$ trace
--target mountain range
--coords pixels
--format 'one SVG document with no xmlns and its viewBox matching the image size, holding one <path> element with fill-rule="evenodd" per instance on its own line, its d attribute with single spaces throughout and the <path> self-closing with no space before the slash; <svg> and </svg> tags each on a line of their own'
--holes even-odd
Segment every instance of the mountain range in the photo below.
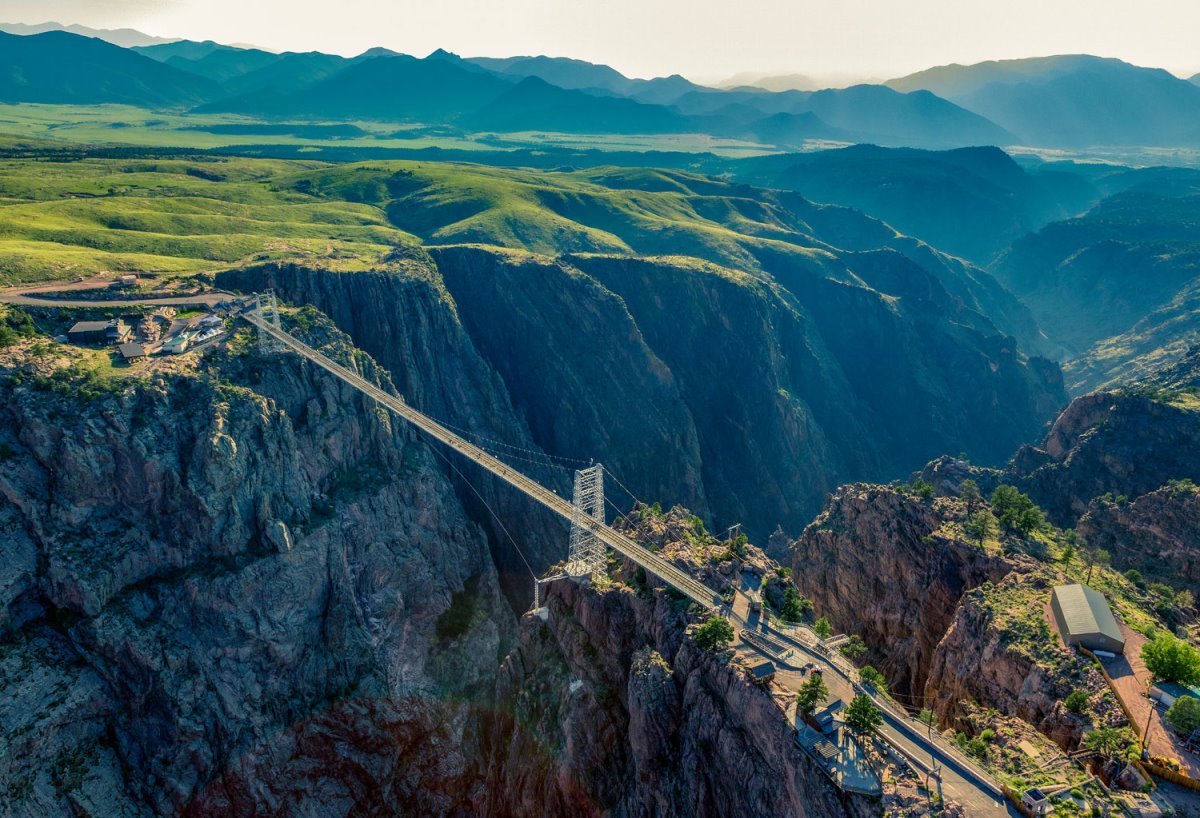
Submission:
<svg viewBox="0 0 1200 818">
<path fill-rule="evenodd" d="M 183 40 L 169 42 L 128 31 L 108 32 L 50 25 L 13 27 L 0 43 L 0 101 L 53 103 L 116 102 L 147 107 L 236 113 L 295 119 L 362 119 L 447 125 L 467 131 L 548 131 L 601 134 L 699 133 L 795 149 L 813 140 L 931 148 L 1021 144 L 1060 147 L 1108 145 L 1200 145 L 1200 86 L 1162 71 L 1084 55 L 938 67 L 879 85 L 817 90 L 768 90 L 752 87 L 710 88 L 677 75 L 651 79 L 629 78 L 609 66 L 560 57 L 465 58 L 440 50 L 422 59 L 377 47 L 352 58 L 318 52 L 276 53 L 256 48 Z M 83 63 L 96 69 L 85 73 L 65 68 Z"/>
<path fill-rule="evenodd" d="M 1200 146 L 1200 87 L 1160 69 L 1134 66 L 1120 60 L 1086 55 L 1060 56 L 942 66 L 890 81 L 886 85 L 900 91 L 928 90 L 981 115 L 1019 136 L 1025 144 L 1053 147 L 1085 147 L 1103 145 Z"/>
</svg>

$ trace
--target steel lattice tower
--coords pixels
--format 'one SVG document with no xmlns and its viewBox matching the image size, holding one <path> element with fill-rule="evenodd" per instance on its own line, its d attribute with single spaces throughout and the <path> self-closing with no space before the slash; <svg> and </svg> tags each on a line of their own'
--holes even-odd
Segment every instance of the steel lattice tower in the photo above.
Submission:
<svg viewBox="0 0 1200 818">
<path fill-rule="evenodd" d="M 573 502 L 574 510 L 570 533 L 567 573 L 574 577 L 591 576 L 603 572 L 606 554 L 606 546 L 592 531 L 582 525 L 582 517 L 589 517 L 604 524 L 604 512 L 603 466 L 597 465 L 575 472 Z"/>
<path fill-rule="evenodd" d="M 276 328 L 281 330 L 281 326 L 276 296 L 273 289 L 269 289 L 263 294 L 255 294 L 256 310 L 261 317 Z M 281 351 L 283 346 L 274 338 L 260 328 L 258 332 L 258 339 L 260 351 L 266 353 Z"/>
</svg>

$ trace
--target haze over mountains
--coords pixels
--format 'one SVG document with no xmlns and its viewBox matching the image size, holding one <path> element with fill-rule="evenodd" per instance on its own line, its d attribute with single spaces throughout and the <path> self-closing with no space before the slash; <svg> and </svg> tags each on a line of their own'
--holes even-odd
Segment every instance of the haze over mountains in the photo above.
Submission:
<svg viewBox="0 0 1200 818">
<path fill-rule="evenodd" d="M 900 91 L 929 90 L 983 116 L 1017 134 L 1028 144 L 1058 147 L 1085 147 L 1093 145 L 1140 145 L 1167 146 L 1200 144 L 1200 88 L 1161 69 L 1132 66 L 1120 60 L 1083 55 L 1071 55 L 937 67 L 888 82 L 888 86 Z"/>
<path fill-rule="evenodd" d="M 936 148 L 990 144 L 1077 148 L 1101 145 L 1200 146 L 1200 86 L 1163 71 L 1090 56 L 1066 56 L 935 68 L 882 84 L 819 90 L 769 90 L 753 87 L 709 88 L 677 75 L 647 80 L 628 78 L 609 66 L 556 57 L 464 58 L 440 50 L 422 59 L 377 48 L 352 58 L 316 52 L 282 53 L 196 41 L 159 42 L 133 32 L 39 31 L 47 26 L 8 26 L 26 38 L 6 34 L 0 43 L 0 100 L 9 102 L 116 103 L 296 118 L 330 117 L 444 124 L 473 131 L 547 131 L 602 134 L 700 133 L 796 149 L 813 140 Z M 83 64 L 96 67 L 86 72 L 61 68 Z M 104 40 L 137 45 L 123 49 Z"/>
</svg>

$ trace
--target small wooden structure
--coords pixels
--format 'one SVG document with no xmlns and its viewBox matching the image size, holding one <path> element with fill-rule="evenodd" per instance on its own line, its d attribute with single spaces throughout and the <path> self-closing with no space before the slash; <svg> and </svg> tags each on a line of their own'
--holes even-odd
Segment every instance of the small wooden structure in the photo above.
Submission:
<svg viewBox="0 0 1200 818">
<path fill-rule="evenodd" d="M 146 355 L 145 346 L 135 343 L 123 343 L 118 346 L 118 351 L 124 361 L 131 363 L 137 360 L 143 359 Z"/>
</svg>

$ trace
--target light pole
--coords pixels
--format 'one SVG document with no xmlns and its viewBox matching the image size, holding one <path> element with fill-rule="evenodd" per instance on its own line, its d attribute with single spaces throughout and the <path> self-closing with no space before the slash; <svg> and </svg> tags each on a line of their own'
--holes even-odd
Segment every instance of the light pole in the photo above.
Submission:
<svg viewBox="0 0 1200 818">
<path fill-rule="evenodd" d="M 1140 753 L 1144 760 L 1146 753 L 1146 747 L 1148 742 L 1148 738 L 1155 706 L 1152 691 L 1155 683 L 1155 679 L 1152 675 L 1148 684 L 1151 692 L 1147 694 L 1148 704 L 1148 713 L 1145 728 L 1143 732 Z"/>
</svg>

